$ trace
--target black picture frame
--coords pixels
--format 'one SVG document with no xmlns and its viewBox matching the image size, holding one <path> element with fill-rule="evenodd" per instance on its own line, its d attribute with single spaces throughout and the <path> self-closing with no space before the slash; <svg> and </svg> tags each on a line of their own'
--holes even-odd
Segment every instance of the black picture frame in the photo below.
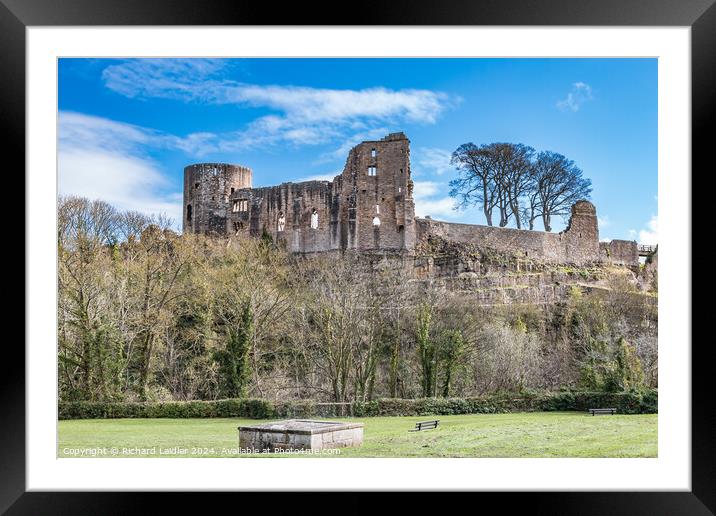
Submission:
<svg viewBox="0 0 716 516">
<path fill-rule="evenodd" d="M 0 0 L 0 69 L 5 73 L 0 85 L 0 124 L 6 164 L 10 159 L 16 170 L 25 170 L 25 29 L 29 26 L 148 25 L 428 25 L 635 26 L 691 26 L 692 116 L 692 170 L 704 174 L 712 169 L 710 129 L 716 119 L 716 0 L 453 0 L 436 3 L 425 0 L 396 0 L 361 4 L 348 9 L 336 2 L 280 3 L 237 1 L 159 0 Z M 480 493 L 507 510 L 520 505 L 537 514 L 714 514 L 716 510 L 716 477 L 715 420 L 708 381 L 712 367 L 708 360 L 708 342 L 703 340 L 692 345 L 692 491 L 686 492 Z M 12 514 L 111 514 L 142 510 L 146 501 L 160 497 L 163 511 L 186 506 L 186 496 L 175 493 L 157 495 L 129 493 L 25 492 L 25 359 L 23 350 L 15 346 L 4 367 L 0 395 L 0 458 L 0 510 Z M 230 495 L 208 493 L 214 503 Z M 352 495 L 348 495 L 341 503 L 351 505 Z M 422 497 L 416 496 L 413 501 L 422 504 Z"/>
</svg>

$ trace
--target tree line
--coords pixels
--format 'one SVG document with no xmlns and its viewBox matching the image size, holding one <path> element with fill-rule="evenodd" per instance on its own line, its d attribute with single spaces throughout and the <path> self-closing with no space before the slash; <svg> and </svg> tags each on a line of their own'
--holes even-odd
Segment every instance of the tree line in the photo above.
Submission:
<svg viewBox="0 0 716 516">
<path fill-rule="evenodd" d="M 619 390 L 657 385 L 656 336 L 656 308 L 652 298 L 638 294 L 626 279 L 604 291 L 585 295 L 576 290 L 568 302 L 549 307 L 525 306 L 478 307 L 468 295 L 446 290 L 437 282 L 412 279 L 397 262 L 349 255 L 298 257 L 276 248 L 269 238 L 234 240 L 173 233 L 169 219 L 116 210 L 104 202 L 71 197 L 60 200 L 58 216 L 58 371 L 60 399 L 104 401 L 187 400 L 256 397 L 276 400 L 307 399 L 330 401 L 370 400 L 380 397 L 466 396 L 531 389 L 589 388 L 595 390 Z"/>
<path fill-rule="evenodd" d="M 517 228 L 534 229 L 536 220 L 541 219 L 545 231 L 552 231 L 552 217 L 569 215 L 571 206 L 578 200 L 589 199 L 591 192 L 591 181 L 583 176 L 582 170 L 571 160 L 560 154 L 549 151 L 536 152 L 534 148 L 522 144 L 506 143 L 491 143 L 478 146 L 473 143 L 461 144 L 452 154 L 450 163 L 458 169 L 458 177 L 450 182 L 452 196 L 458 198 L 460 208 L 476 206 L 482 209 L 488 226 L 493 226 L 495 213 L 499 218 L 498 225 L 503 228 L 513 221 Z"/>
</svg>

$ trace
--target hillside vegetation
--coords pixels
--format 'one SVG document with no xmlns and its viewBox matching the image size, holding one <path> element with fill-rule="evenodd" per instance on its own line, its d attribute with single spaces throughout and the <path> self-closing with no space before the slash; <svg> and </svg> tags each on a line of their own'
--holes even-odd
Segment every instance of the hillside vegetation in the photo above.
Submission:
<svg viewBox="0 0 716 516">
<path fill-rule="evenodd" d="M 567 295 L 547 304 L 512 304 L 484 306 L 476 292 L 466 288 L 447 288 L 444 282 L 429 278 L 417 279 L 404 269 L 354 256 L 322 255 L 304 259 L 278 250 L 268 237 L 235 241 L 174 233 L 166 220 L 117 211 L 103 202 L 68 197 L 60 202 L 58 242 L 59 267 L 58 350 L 60 401 L 140 401 L 209 400 L 252 397 L 272 400 L 367 401 L 379 398 L 468 397 L 495 393 L 569 389 L 616 392 L 658 386 L 657 349 L 657 311 L 655 294 L 643 295 L 629 279 L 613 273 L 599 278 L 601 288 L 583 289 L 571 284 Z M 564 275 L 594 274 L 570 269 Z M 477 283 L 481 278 L 462 278 Z"/>
</svg>

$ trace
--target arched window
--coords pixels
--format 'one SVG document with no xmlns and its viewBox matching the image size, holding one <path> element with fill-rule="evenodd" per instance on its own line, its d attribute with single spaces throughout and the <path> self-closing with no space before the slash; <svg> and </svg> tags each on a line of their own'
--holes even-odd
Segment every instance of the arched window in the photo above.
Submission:
<svg viewBox="0 0 716 516">
<path fill-rule="evenodd" d="M 318 229 L 318 222 L 319 224 L 318 217 L 318 213 L 315 207 L 312 211 L 311 217 L 310 224 L 311 229 Z"/>
<path fill-rule="evenodd" d="M 372 224 L 377 227 L 380 226 L 381 223 L 379 217 L 376 215 L 373 219 Z"/>
</svg>

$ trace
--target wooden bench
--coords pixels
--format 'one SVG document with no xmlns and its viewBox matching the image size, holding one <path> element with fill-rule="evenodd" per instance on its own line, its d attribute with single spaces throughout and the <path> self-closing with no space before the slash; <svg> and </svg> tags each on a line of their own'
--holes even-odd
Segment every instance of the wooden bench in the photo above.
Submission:
<svg viewBox="0 0 716 516">
<path fill-rule="evenodd" d="M 439 420 L 433 420 L 429 421 L 417 422 L 414 429 L 410 430 L 410 432 L 418 431 L 437 428 L 439 423 Z"/>
<path fill-rule="evenodd" d="M 613 415 L 616 413 L 616 408 L 590 408 L 592 409 L 588 409 L 588 410 L 592 416 L 594 416 L 598 414 Z"/>
</svg>

